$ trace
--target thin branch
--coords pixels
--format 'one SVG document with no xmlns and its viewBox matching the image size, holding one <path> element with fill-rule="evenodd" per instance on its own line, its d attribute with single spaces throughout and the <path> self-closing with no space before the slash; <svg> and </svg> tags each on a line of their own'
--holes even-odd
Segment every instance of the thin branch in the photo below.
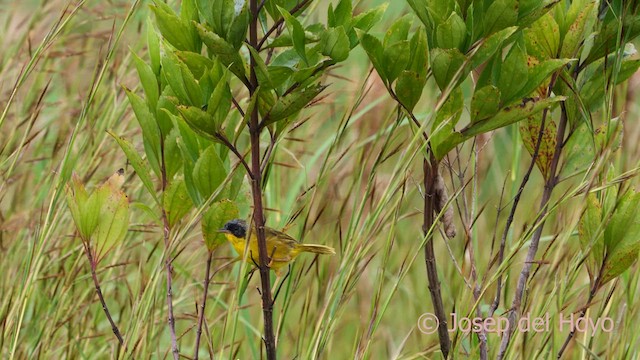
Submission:
<svg viewBox="0 0 640 360">
<path fill-rule="evenodd" d="M 243 119 L 245 117 L 245 113 L 244 111 L 237 101 L 234 96 L 231 96 L 232 102 L 240 114 Z"/>
<path fill-rule="evenodd" d="M 552 193 L 558 181 L 558 177 L 557 172 L 566 128 L 568 123 L 565 103 L 561 103 L 561 115 L 556 136 L 556 144 L 552 160 L 542 196 L 540 207 L 540 214 L 537 223 L 540 223 L 532 237 L 523 268 L 518 279 L 516 290 L 508 315 L 509 326 L 502 339 L 498 356 L 498 360 L 503 358 L 509 344 L 511 336 L 515 330 L 515 325 L 524 292 L 529 275 L 534 262 L 542 233 L 545 223 L 545 219 L 548 209 L 548 204 Z"/>
<path fill-rule="evenodd" d="M 238 149 L 221 133 L 216 133 L 215 135 L 218 140 L 220 141 L 228 148 L 233 152 L 242 164 L 247 172 L 248 176 L 252 179 L 254 178 L 253 173 L 251 169 L 245 160 L 243 155 L 239 153 Z"/>
<path fill-rule="evenodd" d="M 196 336 L 196 342 L 195 347 L 194 360 L 198 360 L 199 356 L 199 348 L 202 331 L 202 328 L 205 316 L 205 310 L 209 284 L 210 282 L 210 270 L 212 261 L 213 251 L 208 251 L 208 256 L 206 266 L 205 277 L 203 283 L 203 295 L 202 300 L 200 305 L 200 309 L 198 317 L 198 322 Z"/>
<path fill-rule="evenodd" d="M 271 27 L 264 35 L 262 39 L 258 42 L 249 41 L 253 43 L 258 45 L 253 47 L 258 51 L 260 51 L 262 47 L 272 33 L 284 22 L 284 18 L 280 17 Z M 304 0 L 299 3 L 290 11 L 289 11 L 291 15 L 294 15 L 309 4 L 312 0 Z M 259 8 L 256 7 L 255 12 L 252 11 L 252 13 L 256 19 L 259 11 Z M 257 31 L 256 33 L 256 40 L 257 38 Z"/>
<path fill-rule="evenodd" d="M 177 338 L 175 328 L 175 320 L 173 308 L 172 295 L 172 258 L 170 252 L 170 226 L 165 208 L 162 207 L 163 237 L 166 255 L 165 264 L 166 274 L 167 292 L 168 322 L 170 330 L 171 342 L 171 347 L 174 360 L 179 360 L 180 355 L 177 342 Z M 160 141 L 161 159 L 161 180 L 162 192 L 164 193 L 168 184 L 166 171 L 166 167 L 164 149 L 164 142 Z"/>
<path fill-rule="evenodd" d="M 91 253 L 89 245 L 83 241 L 84 246 L 86 254 L 88 258 L 90 265 L 91 273 L 94 284 L 95 289 L 99 299 L 101 303 L 102 308 L 111 326 L 112 330 L 114 334 L 118 340 L 120 345 L 126 349 L 123 338 L 121 334 L 119 329 L 115 323 L 112 317 L 108 308 L 102 292 L 96 272 L 96 267 L 97 265 Z"/>
<path fill-rule="evenodd" d="M 548 108 L 545 108 L 542 115 L 541 122 L 533 154 L 528 168 L 521 182 L 514 200 L 502 234 L 497 261 L 495 263 L 499 266 L 503 263 L 506 244 L 506 240 L 511 226 L 514 220 L 516 211 L 520 202 L 521 196 L 527 184 L 535 166 L 540 151 L 548 114 Z M 503 278 L 501 273 L 497 280 L 497 288 L 494 300 L 489 311 L 489 316 L 493 316 L 493 315 L 499 306 L 503 283 L 502 285 Z M 550 95 L 559 73 L 555 73 L 553 76 L 547 89 L 547 96 Z M 496 218 L 496 225 L 498 220 Z"/>
</svg>

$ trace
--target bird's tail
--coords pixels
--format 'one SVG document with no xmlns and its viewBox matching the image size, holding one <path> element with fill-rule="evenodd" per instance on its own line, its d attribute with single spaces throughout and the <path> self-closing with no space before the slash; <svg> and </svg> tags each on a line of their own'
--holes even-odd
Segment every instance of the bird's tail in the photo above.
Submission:
<svg viewBox="0 0 640 360">
<path fill-rule="evenodd" d="M 335 250 L 331 247 L 322 245 L 312 244 L 299 244 L 297 247 L 300 252 L 307 252 L 319 254 L 328 254 L 332 255 L 335 254 Z"/>
</svg>

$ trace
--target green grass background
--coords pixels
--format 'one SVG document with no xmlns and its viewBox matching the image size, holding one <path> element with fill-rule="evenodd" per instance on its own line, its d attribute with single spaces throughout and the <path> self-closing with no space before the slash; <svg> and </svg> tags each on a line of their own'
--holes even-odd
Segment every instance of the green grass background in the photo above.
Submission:
<svg viewBox="0 0 640 360">
<path fill-rule="evenodd" d="M 127 137 L 141 150 L 141 135 L 121 85 L 140 91 L 130 51 L 144 56 L 148 3 L 117 0 L 68 2 L 60 0 L 11 2 L 0 1 L 0 236 L 0 356 L 4 359 L 117 359 L 117 344 L 95 294 L 87 262 L 64 200 L 64 186 L 72 170 L 93 187 L 122 166 L 127 171 L 125 190 L 132 202 L 131 225 L 127 238 L 101 264 L 98 274 L 108 305 L 136 359 L 167 359 L 170 347 L 166 311 L 161 228 L 141 208 L 151 202 L 108 130 Z M 416 327 L 419 316 L 432 310 L 421 249 L 421 152 L 406 120 L 398 122 L 398 112 L 360 48 L 340 67 L 332 70 L 326 81 L 332 84 L 321 103 L 304 111 L 308 120 L 292 131 L 276 150 L 276 162 L 265 192 L 269 227 L 282 228 L 299 212 L 288 233 L 306 242 L 333 245 L 338 255 L 328 258 L 299 257 L 278 296 L 275 312 L 279 353 L 282 359 L 422 359 L 439 358 L 437 335 L 422 334 Z M 490 305 L 495 289 L 495 267 L 487 272 L 492 246 L 497 246 L 511 201 L 530 161 L 514 125 L 470 142 L 449 157 L 453 169 L 443 171 L 450 194 L 459 191 L 462 183 L 469 183 L 455 205 L 459 236 L 446 242 L 438 235 L 435 240 L 445 308 L 462 316 L 472 312 L 475 300 L 469 287 L 471 256 L 475 256 L 476 270 L 487 292 L 478 306 L 483 310 Z M 562 183 L 551 201 L 559 204 L 547 221 L 533 277 L 526 293 L 524 311 L 540 316 L 548 311 L 553 321 L 580 309 L 590 289 L 586 270 L 582 265 L 576 226 L 585 198 L 566 196 L 580 185 L 579 177 Z M 215 254 L 201 356 L 228 359 L 260 358 L 262 321 L 258 277 L 254 275 L 241 299 L 239 290 L 241 265 L 229 262 L 236 254 L 226 245 Z M 591 317 L 608 316 L 615 320 L 615 331 L 578 334 L 567 355 L 574 358 L 630 359 L 638 358 L 638 280 L 636 264 L 618 279 L 605 287 L 590 310 Z M 189 216 L 172 236 L 175 246 L 174 302 L 181 353 L 192 356 L 198 303 L 201 297 L 206 252 L 195 216 Z M 506 286 L 499 314 L 509 305 L 528 241 L 522 237 L 535 219 L 543 181 L 536 169 L 524 195 L 506 247 L 512 266 L 505 271 Z M 635 170 L 640 156 L 637 92 L 640 81 L 637 76 L 616 90 L 613 112 L 626 118 L 623 148 L 606 161 L 622 172 Z M 550 332 L 519 334 L 510 350 L 510 358 L 550 358 L 559 348 L 567 335 L 552 325 Z M 453 333 L 455 357 L 477 358 L 477 338 L 468 334 Z M 374 30 L 382 34 L 390 22 L 409 10 L 404 1 L 392 1 L 383 20 Z M 416 112 L 425 119 L 437 98 L 437 88 L 429 82 Z M 325 14 L 329 1 L 317 1 L 312 17 Z M 490 353 L 495 355 L 500 339 L 496 334 L 489 334 Z M 360 1 L 359 8 L 375 6 L 382 1 Z M 466 237 L 460 212 L 470 229 Z M 601 122 L 605 112 L 594 114 Z"/>
</svg>

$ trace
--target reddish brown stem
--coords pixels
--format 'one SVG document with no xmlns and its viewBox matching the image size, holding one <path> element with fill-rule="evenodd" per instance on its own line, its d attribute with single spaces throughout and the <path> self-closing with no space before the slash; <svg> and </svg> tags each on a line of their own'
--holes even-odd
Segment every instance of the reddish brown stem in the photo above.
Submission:
<svg viewBox="0 0 640 360">
<path fill-rule="evenodd" d="M 262 189 L 261 185 L 262 179 L 260 145 L 259 106 L 255 106 L 251 113 L 249 126 L 251 147 L 251 156 L 252 190 L 254 210 L 253 217 L 258 244 L 259 260 L 259 269 L 261 281 L 261 291 L 264 326 L 264 339 L 267 360 L 276 360 L 276 345 L 273 324 L 273 302 L 271 293 L 269 261 L 264 228 L 265 222 L 262 198 Z M 250 10 L 252 17 L 249 29 L 249 43 L 254 49 L 259 49 L 257 30 L 258 26 L 258 0 L 250 0 Z M 251 59 L 249 92 L 252 97 L 258 87 L 258 83 L 255 69 L 256 61 L 252 54 Z M 262 42 L 267 38 L 266 34 Z"/>
<path fill-rule="evenodd" d="M 91 273 L 94 284 L 95 289 L 101 304 L 103 310 L 111 326 L 113 332 L 119 342 L 120 346 L 125 347 L 124 341 L 119 329 L 115 323 L 111 315 L 103 295 L 96 272 L 96 267 L 97 265 L 91 253 L 89 246 L 85 245 L 86 254 L 90 263 Z"/>
<path fill-rule="evenodd" d="M 427 239 L 424 249 L 428 283 L 435 314 L 439 322 L 438 329 L 438 334 L 442 353 L 445 359 L 448 357 L 450 346 L 450 340 L 447 328 L 447 317 L 444 307 L 440 287 L 433 241 L 433 230 Z M 424 199 L 423 230 L 425 235 L 429 233 L 431 228 L 434 224 L 434 217 L 436 206 L 436 198 L 435 185 L 438 174 L 438 163 L 432 155 L 430 161 L 425 158 L 423 163 L 424 179 L 424 186 L 425 190 Z"/>
</svg>

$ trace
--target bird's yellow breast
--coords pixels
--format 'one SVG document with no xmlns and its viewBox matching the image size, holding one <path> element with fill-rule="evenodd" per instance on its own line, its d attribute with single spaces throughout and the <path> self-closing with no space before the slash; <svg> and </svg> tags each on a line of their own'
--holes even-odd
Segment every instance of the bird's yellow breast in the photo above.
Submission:
<svg viewBox="0 0 640 360">
<path fill-rule="evenodd" d="M 276 271 L 290 262 L 299 254 L 298 249 L 294 246 L 295 244 L 284 241 L 276 236 L 267 236 L 267 256 L 271 258 L 270 267 Z M 248 253 L 246 257 L 246 262 L 253 264 L 259 264 L 259 248 L 256 234 L 252 233 L 250 236 Z M 244 257 L 246 244 L 246 239 L 237 237 L 232 234 L 226 233 L 226 237 L 240 257 Z"/>
</svg>

